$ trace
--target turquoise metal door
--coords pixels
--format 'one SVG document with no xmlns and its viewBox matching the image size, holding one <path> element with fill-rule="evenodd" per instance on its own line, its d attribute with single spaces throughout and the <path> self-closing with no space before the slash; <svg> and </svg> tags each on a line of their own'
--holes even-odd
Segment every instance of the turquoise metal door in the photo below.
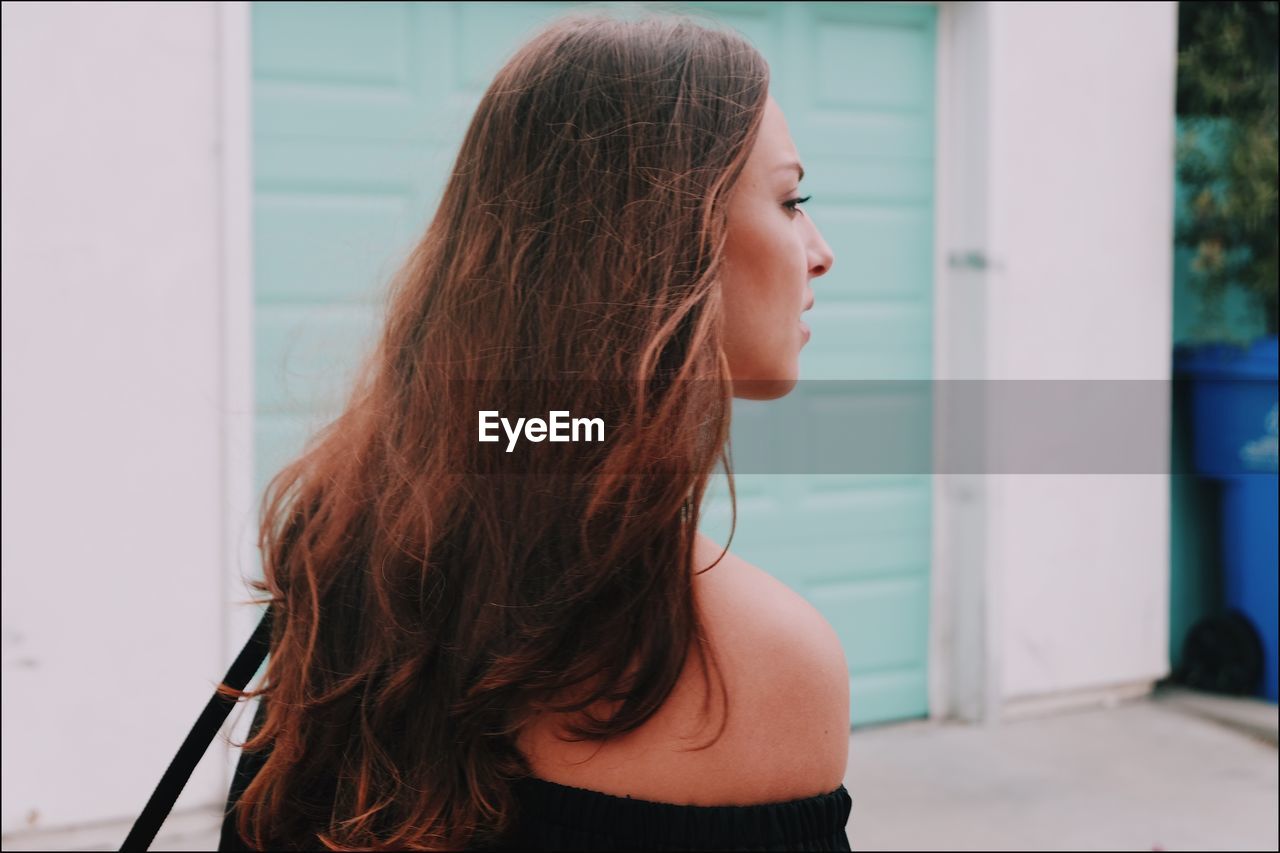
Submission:
<svg viewBox="0 0 1280 853">
<path fill-rule="evenodd" d="M 580 3 L 254 3 L 253 25 L 256 432 L 255 483 L 259 496 L 270 476 L 301 449 L 309 434 L 339 411 L 358 360 L 374 342 L 385 283 L 434 210 L 463 132 L 481 93 L 510 51 L 542 23 Z M 935 7 L 924 4 L 796 3 L 689 3 L 687 9 L 723 20 L 753 40 L 772 66 L 774 98 L 781 104 L 807 171 L 808 209 L 838 258 L 831 274 L 815 282 L 818 304 L 808 320 L 814 335 L 801 357 L 801 380 L 931 378 Z M 749 474 L 738 477 L 739 522 L 731 548 L 807 597 L 837 629 L 850 664 L 853 724 L 927 716 L 931 478 L 927 475 L 840 474 Z M 727 501 L 720 487 L 707 500 L 704 530 L 723 545 L 728 535 Z M 928 424 L 928 400 L 904 390 L 904 397 L 884 404 L 917 406 Z M 756 403 L 735 401 L 735 412 L 748 417 Z"/>
<path fill-rule="evenodd" d="M 933 251 L 936 8 L 930 4 L 798 3 L 699 4 L 749 37 L 771 64 L 773 95 L 782 108 L 807 173 L 801 192 L 814 198 L 805 206 L 837 257 L 831 273 L 813 282 L 817 305 L 805 317 L 814 334 L 800 356 L 801 393 L 834 380 L 907 380 L 859 397 L 856 383 L 840 385 L 844 405 L 858 405 L 861 419 L 876 406 L 893 407 L 892 422 L 901 422 L 904 411 L 927 430 L 932 421 Z M 838 631 L 850 669 L 852 725 L 928 716 L 932 476 L 928 474 L 868 474 L 851 471 L 845 460 L 832 460 L 829 473 L 744 474 L 735 478 L 739 514 L 730 548 L 806 597 Z M 708 503 L 704 531 L 723 545 L 731 524 L 722 477 Z M 769 402 L 735 401 L 735 419 L 756 416 Z"/>
</svg>

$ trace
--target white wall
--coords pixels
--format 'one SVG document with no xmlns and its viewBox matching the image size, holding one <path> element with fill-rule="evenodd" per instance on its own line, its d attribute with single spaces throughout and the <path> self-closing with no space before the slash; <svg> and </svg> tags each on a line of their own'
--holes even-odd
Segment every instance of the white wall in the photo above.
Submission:
<svg viewBox="0 0 1280 853">
<path fill-rule="evenodd" d="M 1167 379 L 1170 371 L 1172 227 L 1176 3 L 988 3 L 990 50 L 989 250 L 999 266 L 987 275 L 987 371 L 991 379 Z M 1168 673 L 1168 477 L 1160 475 L 1009 475 L 988 477 L 988 560 L 1000 599 L 1000 692 L 1006 700 L 1058 692 L 1154 681 Z M 1168 424 L 1150 437 L 1168 458 Z"/>
<path fill-rule="evenodd" d="M 218 41 L 219 10 L 211 3 L 157 4 L 4 4 L 3 10 L 3 638 L 3 832 L 136 817 L 227 664 L 224 607 L 227 567 L 225 364 L 222 354 L 224 277 Z M 225 755 L 215 748 L 194 776 L 177 808 L 213 803 L 225 795 Z"/>
</svg>

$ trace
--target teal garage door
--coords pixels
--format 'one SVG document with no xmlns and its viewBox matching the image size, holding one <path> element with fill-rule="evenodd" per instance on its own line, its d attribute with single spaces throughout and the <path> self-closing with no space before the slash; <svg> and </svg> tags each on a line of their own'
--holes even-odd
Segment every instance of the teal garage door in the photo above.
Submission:
<svg viewBox="0 0 1280 853">
<path fill-rule="evenodd" d="M 310 434 L 340 411 L 358 360 L 375 343 L 385 284 L 434 210 L 466 125 L 480 95 L 509 52 L 542 23 L 579 3 L 255 3 L 252 8 L 253 67 L 255 336 L 255 486 L 260 496 L 270 476 L 301 450 Z M 807 316 L 814 335 L 800 359 L 803 380 L 931 378 L 932 307 L 935 7 L 927 4 L 796 3 L 690 3 L 684 8 L 716 17 L 741 31 L 765 54 L 774 74 L 773 94 L 783 108 L 806 169 L 807 206 L 838 258 L 832 273 L 814 283 L 819 306 Z M 837 629 L 850 665 L 853 725 L 927 716 L 931 478 L 926 474 L 844 474 L 745 474 L 737 478 L 738 524 L 731 547 L 808 598 Z M 704 531 L 724 544 L 729 528 L 726 493 L 719 479 L 705 506 Z M 877 405 L 917 407 L 923 424 L 931 423 L 926 383 L 905 383 L 897 398 L 877 394 Z M 735 413 L 748 418 L 761 403 L 735 402 Z"/>
</svg>

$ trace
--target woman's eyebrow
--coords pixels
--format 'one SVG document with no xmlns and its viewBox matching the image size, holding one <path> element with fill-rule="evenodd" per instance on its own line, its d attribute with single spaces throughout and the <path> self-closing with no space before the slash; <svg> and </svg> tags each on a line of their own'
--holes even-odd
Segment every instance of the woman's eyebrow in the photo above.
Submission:
<svg viewBox="0 0 1280 853">
<path fill-rule="evenodd" d="M 797 169 L 799 174 L 798 181 L 803 181 L 805 173 L 801 163 L 794 161 L 788 161 L 788 162 L 780 164 L 774 170 L 788 169 L 792 168 Z"/>
</svg>

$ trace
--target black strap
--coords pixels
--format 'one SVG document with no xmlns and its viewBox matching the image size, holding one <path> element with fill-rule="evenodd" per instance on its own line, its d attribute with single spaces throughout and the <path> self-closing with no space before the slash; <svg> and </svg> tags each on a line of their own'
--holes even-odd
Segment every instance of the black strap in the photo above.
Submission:
<svg viewBox="0 0 1280 853">
<path fill-rule="evenodd" d="M 202 756 L 236 703 L 235 699 L 215 692 L 174 757 L 121 847 L 121 851 L 147 850 Z M 229 669 L 223 683 L 237 690 L 243 690 L 269 652 L 272 610 L 268 607 L 255 630 Z"/>
<path fill-rule="evenodd" d="M 222 853 L 252 853 L 254 848 L 247 844 L 240 835 L 237 823 L 237 809 L 245 791 L 267 762 L 273 747 L 269 745 L 258 751 L 241 750 L 232 778 L 224 811 L 217 852 Z M 268 703 L 264 696 L 259 701 L 249 732 L 250 739 L 259 732 L 265 721 Z"/>
</svg>

